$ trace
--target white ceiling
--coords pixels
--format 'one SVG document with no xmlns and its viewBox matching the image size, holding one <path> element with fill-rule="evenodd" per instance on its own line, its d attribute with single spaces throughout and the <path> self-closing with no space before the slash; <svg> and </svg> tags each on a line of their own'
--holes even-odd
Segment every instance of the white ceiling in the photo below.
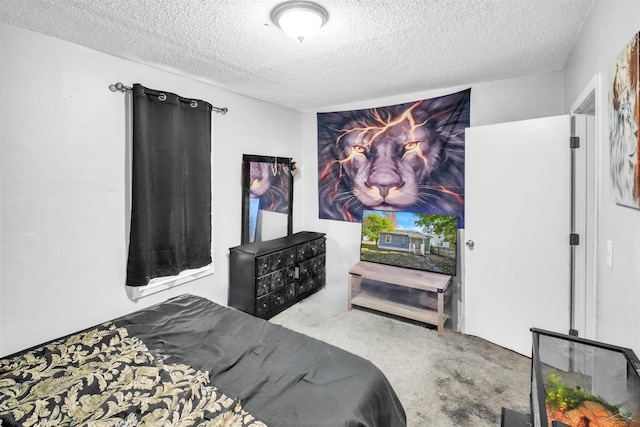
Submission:
<svg viewBox="0 0 640 427">
<path fill-rule="evenodd" d="M 330 13 L 328 22 L 315 37 L 300 43 L 288 37 L 269 20 L 270 10 L 282 0 L 1 0 L 0 20 L 121 57 L 189 75 L 235 92 L 302 111 L 310 111 L 363 100 L 513 77 L 562 69 L 594 0 L 315 0 Z"/>
</svg>

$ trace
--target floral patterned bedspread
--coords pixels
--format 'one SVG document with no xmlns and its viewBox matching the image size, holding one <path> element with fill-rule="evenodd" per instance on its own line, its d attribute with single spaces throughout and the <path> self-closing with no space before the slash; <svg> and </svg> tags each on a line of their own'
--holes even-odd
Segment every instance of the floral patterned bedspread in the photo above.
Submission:
<svg viewBox="0 0 640 427">
<path fill-rule="evenodd" d="M 140 339 L 130 336 L 125 328 L 119 328 L 109 322 L 93 329 L 75 334 L 36 348 L 18 356 L 0 359 L 0 426 L 40 426 L 67 425 L 131 427 L 136 426 L 196 426 L 267 427 L 245 410 L 239 400 L 225 395 L 209 382 L 209 373 L 196 370 L 186 365 L 164 363 L 162 356 L 152 354 Z"/>
</svg>

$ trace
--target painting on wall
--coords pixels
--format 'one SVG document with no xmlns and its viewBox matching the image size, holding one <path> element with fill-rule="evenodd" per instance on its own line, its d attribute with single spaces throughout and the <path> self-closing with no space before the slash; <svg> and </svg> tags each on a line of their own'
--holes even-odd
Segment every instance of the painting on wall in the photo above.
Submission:
<svg viewBox="0 0 640 427">
<path fill-rule="evenodd" d="M 640 123 L 639 70 L 639 43 L 640 34 L 638 32 L 617 57 L 610 70 L 609 89 L 609 131 L 610 153 L 611 199 L 617 204 L 636 208 L 640 208 L 640 169 L 638 163 L 639 149 L 638 128 Z"/>
<path fill-rule="evenodd" d="M 338 112 L 318 113 L 318 156 L 319 218 L 355 222 L 361 222 L 364 209 L 457 215 L 459 228 L 464 228 L 464 152 L 465 128 L 470 126 L 470 88 L 453 94 L 401 104 L 376 108 Z"/>
</svg>

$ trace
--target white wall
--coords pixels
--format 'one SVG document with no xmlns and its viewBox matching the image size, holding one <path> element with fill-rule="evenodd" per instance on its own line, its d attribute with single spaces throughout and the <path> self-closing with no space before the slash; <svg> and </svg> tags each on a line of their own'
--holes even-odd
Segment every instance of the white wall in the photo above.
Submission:
<svg viewBox="0 0 640 427">
<path fill-rule="evenodd" d="M 575 47 L 568 59 L 564 72 L 565 89 L 564 104 L 567 111 L 596 73 L 601 73 L 603 92 L 597 101 L 603 114 L 597 117 L 601 155 L 598 173 L 601 180 L 601 197 L 598 203 L 600 213 L 598 281 L 596 338 L 601 341 L 631 348 L 640 355 L 640 336 L 637 332 L 640 325 L 640 225 L 640 211 L 619 206 L 610 201 L 610 192 L 607 102 L 609 77 L 609 68 L 618 54 L 640 29 L 640 3 L 636 0 L 618 1 L 596 0 Z M 613 242 L 613 267 L 607 267 L 605 252 L 607 239 Z"/>
<path fill-rule="evenodd" d="M 227 301 L 228 279 L 227 248 L 240 244 L 241 178 L 242 153 L 272 155 L 301 158 L 302 113 L 238 95 L 193 79 L 121 59 L 0 22 L 0 139 L 1 224 L 0 281 L 0 356 L 118 316 L 185 292 L 202 295 L 223 304 Z M 108 85 L 118 81 L 130 85 L 137 82 L 149 87 L 205 100 L 216 106 L 230 108 L 226 116 L 212 113 L 213 187 L 213 237 L 215 274 L 145 298 L 136 303 L 127 298 L 124 288 L 127 250 L 125 184 L 125 102 L 123 94 L 109 92 Z"/>
<path fill-rule="evenodd" d="M 562 89 L 563 91 L 562 72 L 558 71 L 518 78 L 477 84 L 372 100 L 328 108 L 322 111 L 337 111 L 375 107 L 401 103 L 444 95 L 471 87 L 471 126 L 477 126 L 557 115 L 562 114 L 563 106 Z M 305 189 L 302 202 L 303 206 L 304 228 L 313 231 L 323 232 L 327 234 L 327 290 L 317 296 L 326 300 L 327 310 L 341 311 L 347 308 L 348 282 L 348 270 L 359 260 L 360 224 L 329 220 L 319 220 L 318 214 L 317 169 L 317 117 L 315 112 L 304 113 L 303 121 L 304 167 L 297 185 Z M 463 290 L 459 282 L 456 287 L 458 301 Z M 459 241 L 464 242 L 464 231 Z M 456 317 L 459 307 L 454 307 Z"/>
</svg>

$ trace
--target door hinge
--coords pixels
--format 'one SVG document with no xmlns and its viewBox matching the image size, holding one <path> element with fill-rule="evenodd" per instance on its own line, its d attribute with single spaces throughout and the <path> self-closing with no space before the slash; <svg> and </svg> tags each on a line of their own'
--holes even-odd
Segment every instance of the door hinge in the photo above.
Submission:
<svg viewBox="0 0 640 427">
<path fill-rule="evenodd" d="M 570 148 L 575 149 L 580 147 L 580 138 L 577 136 L 571 136 L 570 139 Z"/>
<path fill-rule="evenodd" d="M 571 246 L 575 246 L 579 245 L 579 234 L 573 233 L 571 233 L 570 236 L 570 244 Z"/>
</svg>

